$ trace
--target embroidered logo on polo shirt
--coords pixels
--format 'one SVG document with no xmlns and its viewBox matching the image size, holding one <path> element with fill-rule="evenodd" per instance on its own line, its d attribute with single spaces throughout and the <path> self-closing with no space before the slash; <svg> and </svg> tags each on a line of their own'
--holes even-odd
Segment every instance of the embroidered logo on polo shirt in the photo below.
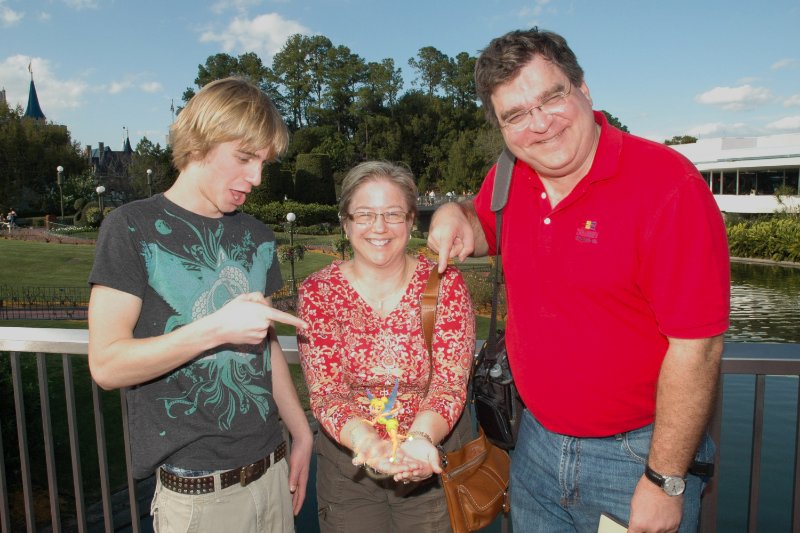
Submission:
<svg viewBox="0 0 800 533">
<path fill-rule="evenodd" d="M 599 232 L 597 230 L 597 221 L 587 220 L 581 227 L 577 228 L 575 238 L 578 242 L 582 242 L 594 244 L 598 243 Z"/>
</svg>

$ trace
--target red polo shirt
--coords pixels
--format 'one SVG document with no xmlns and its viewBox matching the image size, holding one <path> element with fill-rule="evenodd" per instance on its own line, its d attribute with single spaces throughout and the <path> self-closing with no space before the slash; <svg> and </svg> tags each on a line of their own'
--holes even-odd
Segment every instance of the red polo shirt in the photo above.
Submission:
<svg viewBox="0 0 800 533">
<path fill-rule="evenodd" d="M 668 147 L 626 134 L 608 124 L 601 112 L 594 115 L 602 130 L 592 169 L 556 207 L 552 208 L 537 173 L 519 160 L 514 169 L 508 203 L 503 212 L 502 257 L 508 294 L 507 343 L 513 373 L 524 403 L 545 427 L 557 433 L 581 437 L 605 436 L 645 426 L 654 420 L 657 376 L 668 345 L 667 337 L 694 339 L 716 336 L 728 328 L 730 283 L 728 246 L 721 214 L 706 183 L 688 160 Z M 495 252 L 495 217 L 489 208 L 495 169 L 491 169 L 474 201 L 491 253 Z"/>
</svg>

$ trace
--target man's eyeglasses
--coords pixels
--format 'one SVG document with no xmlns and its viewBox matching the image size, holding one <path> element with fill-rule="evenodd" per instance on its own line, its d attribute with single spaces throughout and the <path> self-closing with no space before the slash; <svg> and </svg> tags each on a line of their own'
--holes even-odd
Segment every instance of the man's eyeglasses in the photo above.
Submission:
<svg viewBox="0 0 800 533">
<path fill-rule="evenodd" d="M 571 92 L 571 84 L 568 79 L 567 86 L 565 91 L 555 93 L 545 99 L 540 105 L 531 107 L 527 110 L 516 113 L 504 119 L 501 128 L 507 128 L 514 131 L 521 131 L 525 129 L 529 126 L 533 111 L 537 109 L 547 115 L 552 115 L 563 111 L 566 103 L 567 98 Z"/>
<path fill-rule="evenodd" d="M 357 224 L 362 225 L 370 225 L 374 224 L 378 216 L 382 216 L 386 224 L 398 224 L 406 222 L 408 218 L 408 213 L 401 211 L 375 212 L 367 211 L 360 211 L 353 213 L 349 213 L 345 216 Z"/>
</svg>

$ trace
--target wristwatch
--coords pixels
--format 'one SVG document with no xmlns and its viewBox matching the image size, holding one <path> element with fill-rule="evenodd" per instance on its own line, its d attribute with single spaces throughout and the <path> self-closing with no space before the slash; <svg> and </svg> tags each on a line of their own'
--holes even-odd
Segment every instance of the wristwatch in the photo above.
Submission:
<svg viewBox="0 0 800 533">
<path fill-rule="evenodd" d="M 663 490 L 668 496 L 678 496 L 684 493 L 686 483 L 685 477 L 663 475 L 655 471 L 646 464 L 645 473 L 645 477 Z"/>
</svg>

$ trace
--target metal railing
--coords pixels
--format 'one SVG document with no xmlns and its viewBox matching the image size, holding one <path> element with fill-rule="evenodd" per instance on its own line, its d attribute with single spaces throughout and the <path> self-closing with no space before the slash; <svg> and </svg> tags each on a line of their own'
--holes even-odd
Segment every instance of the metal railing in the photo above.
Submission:
<svg viewBox="0 0 800 533">
<path fill-rule="evenodd" d="M 126 464 L 123 494 L 128 493 L 122 512 L 115 511 L 111 483 L 104 400 L 117 394 L 101 391 L 89 376 L 86 363 L 88 332 L 84 330 L 0 327 L 0 395 L 4 379 L 10 382 L 13 392 L 14 420 L 0 420 L 0 449 L 3 453 L 3 461 L 0 465 L 0 530 L 4 533 L 23 529 L 31 533 L 44 526 L 55 532 L 71 530 L 85 532 L 100 528 L 108 532 L 124 527 L 136 532 L 141 531 L 139 488 L 130 473 L 131 462 L 124 390 L 119 391 L 122 435 L 115 436 L 124 443 L 123 450 L 110 450 Z M 756 531 L 761 487 L 761 458 L 763 441 L 765 381 L 767 375 L 800 377 L 800 344 L 726 343 L 722 375 L 746 374 L 754 376 L 755 386 L 748 509 L 748 531 Z M 83 458 L 81 444 L 86 442 L 86 435 L 79 435 L 77 390 L 91 387 L 91 399 L 97 457 Z M 58 361 L 62 375 L 55 378 L 63 382 L 68 442 L 60 442 L 54 432 L 50 385 L 58 369 L 52 365 Z M 702 532 L 716 532 L 718 493 L 715 486 L 727 472 L 718 470 L 703 500 L 701 527 Z M 800 530 L 800 447 L 796 436 L 793 463 L 792 532 Z M 55 455 L 65 453 L 69 450 L 69 464 L 72 476 L 71 491 L 59 483 Z M 718 408 L 710 429 L 715 441 L 719 444 L 722 425 L 722 391 L 720 394 Z M 298 363 L 294 337 L 280 337 L 289 363 Z M 93 498 L 98 500 L 98 519 L 93 523 L 87 509 L 87 485 Z M 13 441 L 13 437 L 1 433 L 15 427 L 18 455 L 2 449 L 4 442 Z M 45 462 L 45 481 L 32 482 L 32 466 Z M 86 461 L 96 461 L 98 468 L 93 479 L 84 479 Z M 40 442 L 32 443 L 30 438 L 36 417 L 42 428 Z M 32 385 L 38 389 L 38 403 L 32 415 L 29 405 Z M 21 496 L 14 499 L 16 505 L 10 506 L 9 490 L 12 485 Z M 79 364 L 85 382 L 76 383 L 74 366 Z M 34 360 L 36 380 L 24 379 L 24 366 L 31 374 Z M 5 363 L 10 368 L 9 375 L 2 375 Z M 797 424 L 795 436 L 800 435 L 800 415 Z M 32 456 L 34 448 L 38 455 Z"/>
<path fill-rule="evenodd" d="M 53 287 L 0 285 L 0 319 L 38 319 L 57 320 L 61 319 L 86 320 L 90 291 L 89 285 L 82 287 Z"/>
</svg>

